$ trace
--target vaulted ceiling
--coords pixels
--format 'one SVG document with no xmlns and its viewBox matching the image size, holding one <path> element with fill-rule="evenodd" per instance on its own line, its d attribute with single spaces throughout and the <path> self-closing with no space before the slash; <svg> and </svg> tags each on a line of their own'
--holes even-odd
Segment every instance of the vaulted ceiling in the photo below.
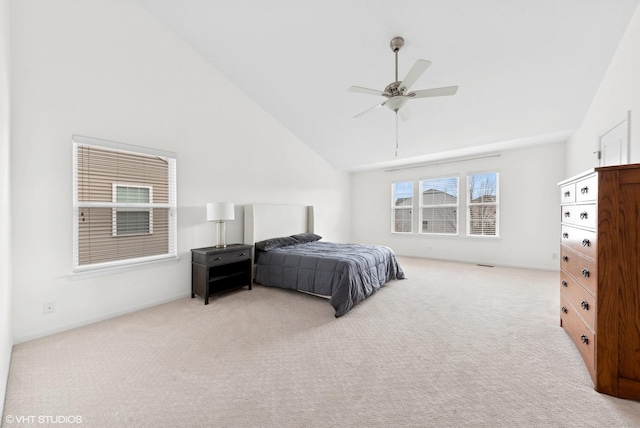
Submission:
<svg viewBox="0 0 640 428">
<path fill-rule="evenodd" d="M 338 169 L 350 171 L 393 166 L 449 157 L 565 140 L 581 123 L 639 0 L 444 0 L 330 0 L 316 1 L 272 0 L 138 0 L 301 140 Z M 399 151 L 396 158 L 396 114 L 383 106 L 357 118 L 353 116 L 383 101 L 383 97 L 347 92 L 352 85 L 382 90 L 394 80 L 394 55 L 388 44 L 394 36 L 403 36 L 406 45 L 399 52 L 399 79 L 403 78 L 417 59 L 429 59 L 433 64 L 413 85 L 412 90 L 455 85 L 460 87 L 455 96 L 409 100 L 411 118 L 398 124 Z"/>
</svg>

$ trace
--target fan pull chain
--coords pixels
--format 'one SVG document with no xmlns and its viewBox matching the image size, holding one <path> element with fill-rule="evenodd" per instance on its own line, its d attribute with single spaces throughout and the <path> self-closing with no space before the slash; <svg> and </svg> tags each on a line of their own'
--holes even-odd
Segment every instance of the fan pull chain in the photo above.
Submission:
<svg viewBox="0 0 640 428">
<path fill-rule="evenodd" d="M 396 119 L 395 123 L 396 127 L 396 142 L 395 153 L 395 157 L 399 156 L 398 155 L 399 144 L 398 139 L 398 112 L 396 109 Z"/>
</svg>

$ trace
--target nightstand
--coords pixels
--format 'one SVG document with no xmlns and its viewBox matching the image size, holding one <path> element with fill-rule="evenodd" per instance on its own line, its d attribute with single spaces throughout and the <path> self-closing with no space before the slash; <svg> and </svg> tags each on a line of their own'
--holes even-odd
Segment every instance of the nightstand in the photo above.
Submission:
<svg viewBox="0 0 640 428">
<path fill-rule="evenodd" d="M 203 297 L 206 306 L 209 302 L 209 297 L 214 294 L 245 286 L 252 290 L 252 271 L 251 245 L 231 244 L 223 248 L 209 247 L 192 249 L 192 288 L 191 297 L 194 298 L 196 294 Z"/>
</svg>

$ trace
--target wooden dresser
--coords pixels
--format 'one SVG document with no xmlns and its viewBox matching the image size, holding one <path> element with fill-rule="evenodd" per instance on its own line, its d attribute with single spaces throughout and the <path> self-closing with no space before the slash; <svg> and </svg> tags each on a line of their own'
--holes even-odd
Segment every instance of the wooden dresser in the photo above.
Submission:
<svg viewBox="0 0 640 428">
<path fill-rule="evenodd" d="M 640 164 L 597 168 L 561 182 L 561 236 L 560 323 L 572 339 L 579 350 L 593 381 L 596 390 L 616 397 L 640 400 Z"/>
</svg>

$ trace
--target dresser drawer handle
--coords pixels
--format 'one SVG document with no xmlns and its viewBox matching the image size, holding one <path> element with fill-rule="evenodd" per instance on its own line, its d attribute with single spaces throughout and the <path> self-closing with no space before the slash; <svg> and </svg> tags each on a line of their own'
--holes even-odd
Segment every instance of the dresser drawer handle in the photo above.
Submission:
<svg viewBox="0 0 640 428">
<path fill-rule="evenodd" d="M 568 256 L 564 255 L 563 257 L 562 255 L 562 259 L 564 262 L 568 262 L 569 259 Z"/>
<path fill-rule="evenodd" d="M 246 253 L 242 252 L 244 253 L 242 253 L 237 257 L 242 257 L 246 255 Z"/>
<path fill-rule="evenodd" d="M 220 257 L 217 257 L 213 260 L 215 261 L 222 260 L 222 257 L 218 256 Z"/>
<path fill-rule="evenodd" d="M 581 305 L 582 309 L 587 310 L 589 310 L 589 306 L 588 302 L 583 300 L 581 303 Z"/>
<path fill-rule="evenodd" d="M 564 288 L 568 287 L 568 284 L 564 279 L 561 283 L 562 287 L 566 287 Z"/>
<path fill-rule="evenodd" d="M 564 191 L 564 196 L 565 198 L 569 198 L 571 196 L 571 192 L 570 191 L 566 191 L 565 193 Z"/>
<path fill-rule="evenodd" d="M 588 194 L 589 188 L 588 190 L 588 186 L 584 186 L 586 187 L 581 188 L 581 193 L 584 194 Z"/>
<path fill-rule="evenodd" d="M 586 278 L 590 277 L 590 271 L 588 269 L 584 268 L 582 271 L 582 276 Z"/>
<path fill-rule="evenodd" d="M 588 239 L 583 239 L 582 244 L 583 247 L 590 247 L 590 240 Z"/>
<path fill-rule="evenodd" d="M 566 212 L 564 212 L 564 216 L 565 218 L 569 218 L 570 216 L 570 212 L 568 211 Z"/>
<path fill-rule="evenodd" d="M 580 219 L 584 219 L 583 220 L 588 218 L 588 213 L 586 212 L 582 212 L 580 215 Z"/>
<path fill-rule="evenodd" d="M 569 238 L 569 234 L 565 232 L 564 234 L 563 232 L 563 237 L 564 239 L 568 239 Z"/>
<path fill-rule="evenodd" d="M 561 308 L 562 313 L 567 314 L 568 312 L 567 308 L 564 306 Z"/>
<path fill-rule="evenodd" d="M 589 343 L 589 339 L 588 338 L 584 333 L 581 337 L 581 341 L 583 344 L 587 344 Z"/>
</svg>

